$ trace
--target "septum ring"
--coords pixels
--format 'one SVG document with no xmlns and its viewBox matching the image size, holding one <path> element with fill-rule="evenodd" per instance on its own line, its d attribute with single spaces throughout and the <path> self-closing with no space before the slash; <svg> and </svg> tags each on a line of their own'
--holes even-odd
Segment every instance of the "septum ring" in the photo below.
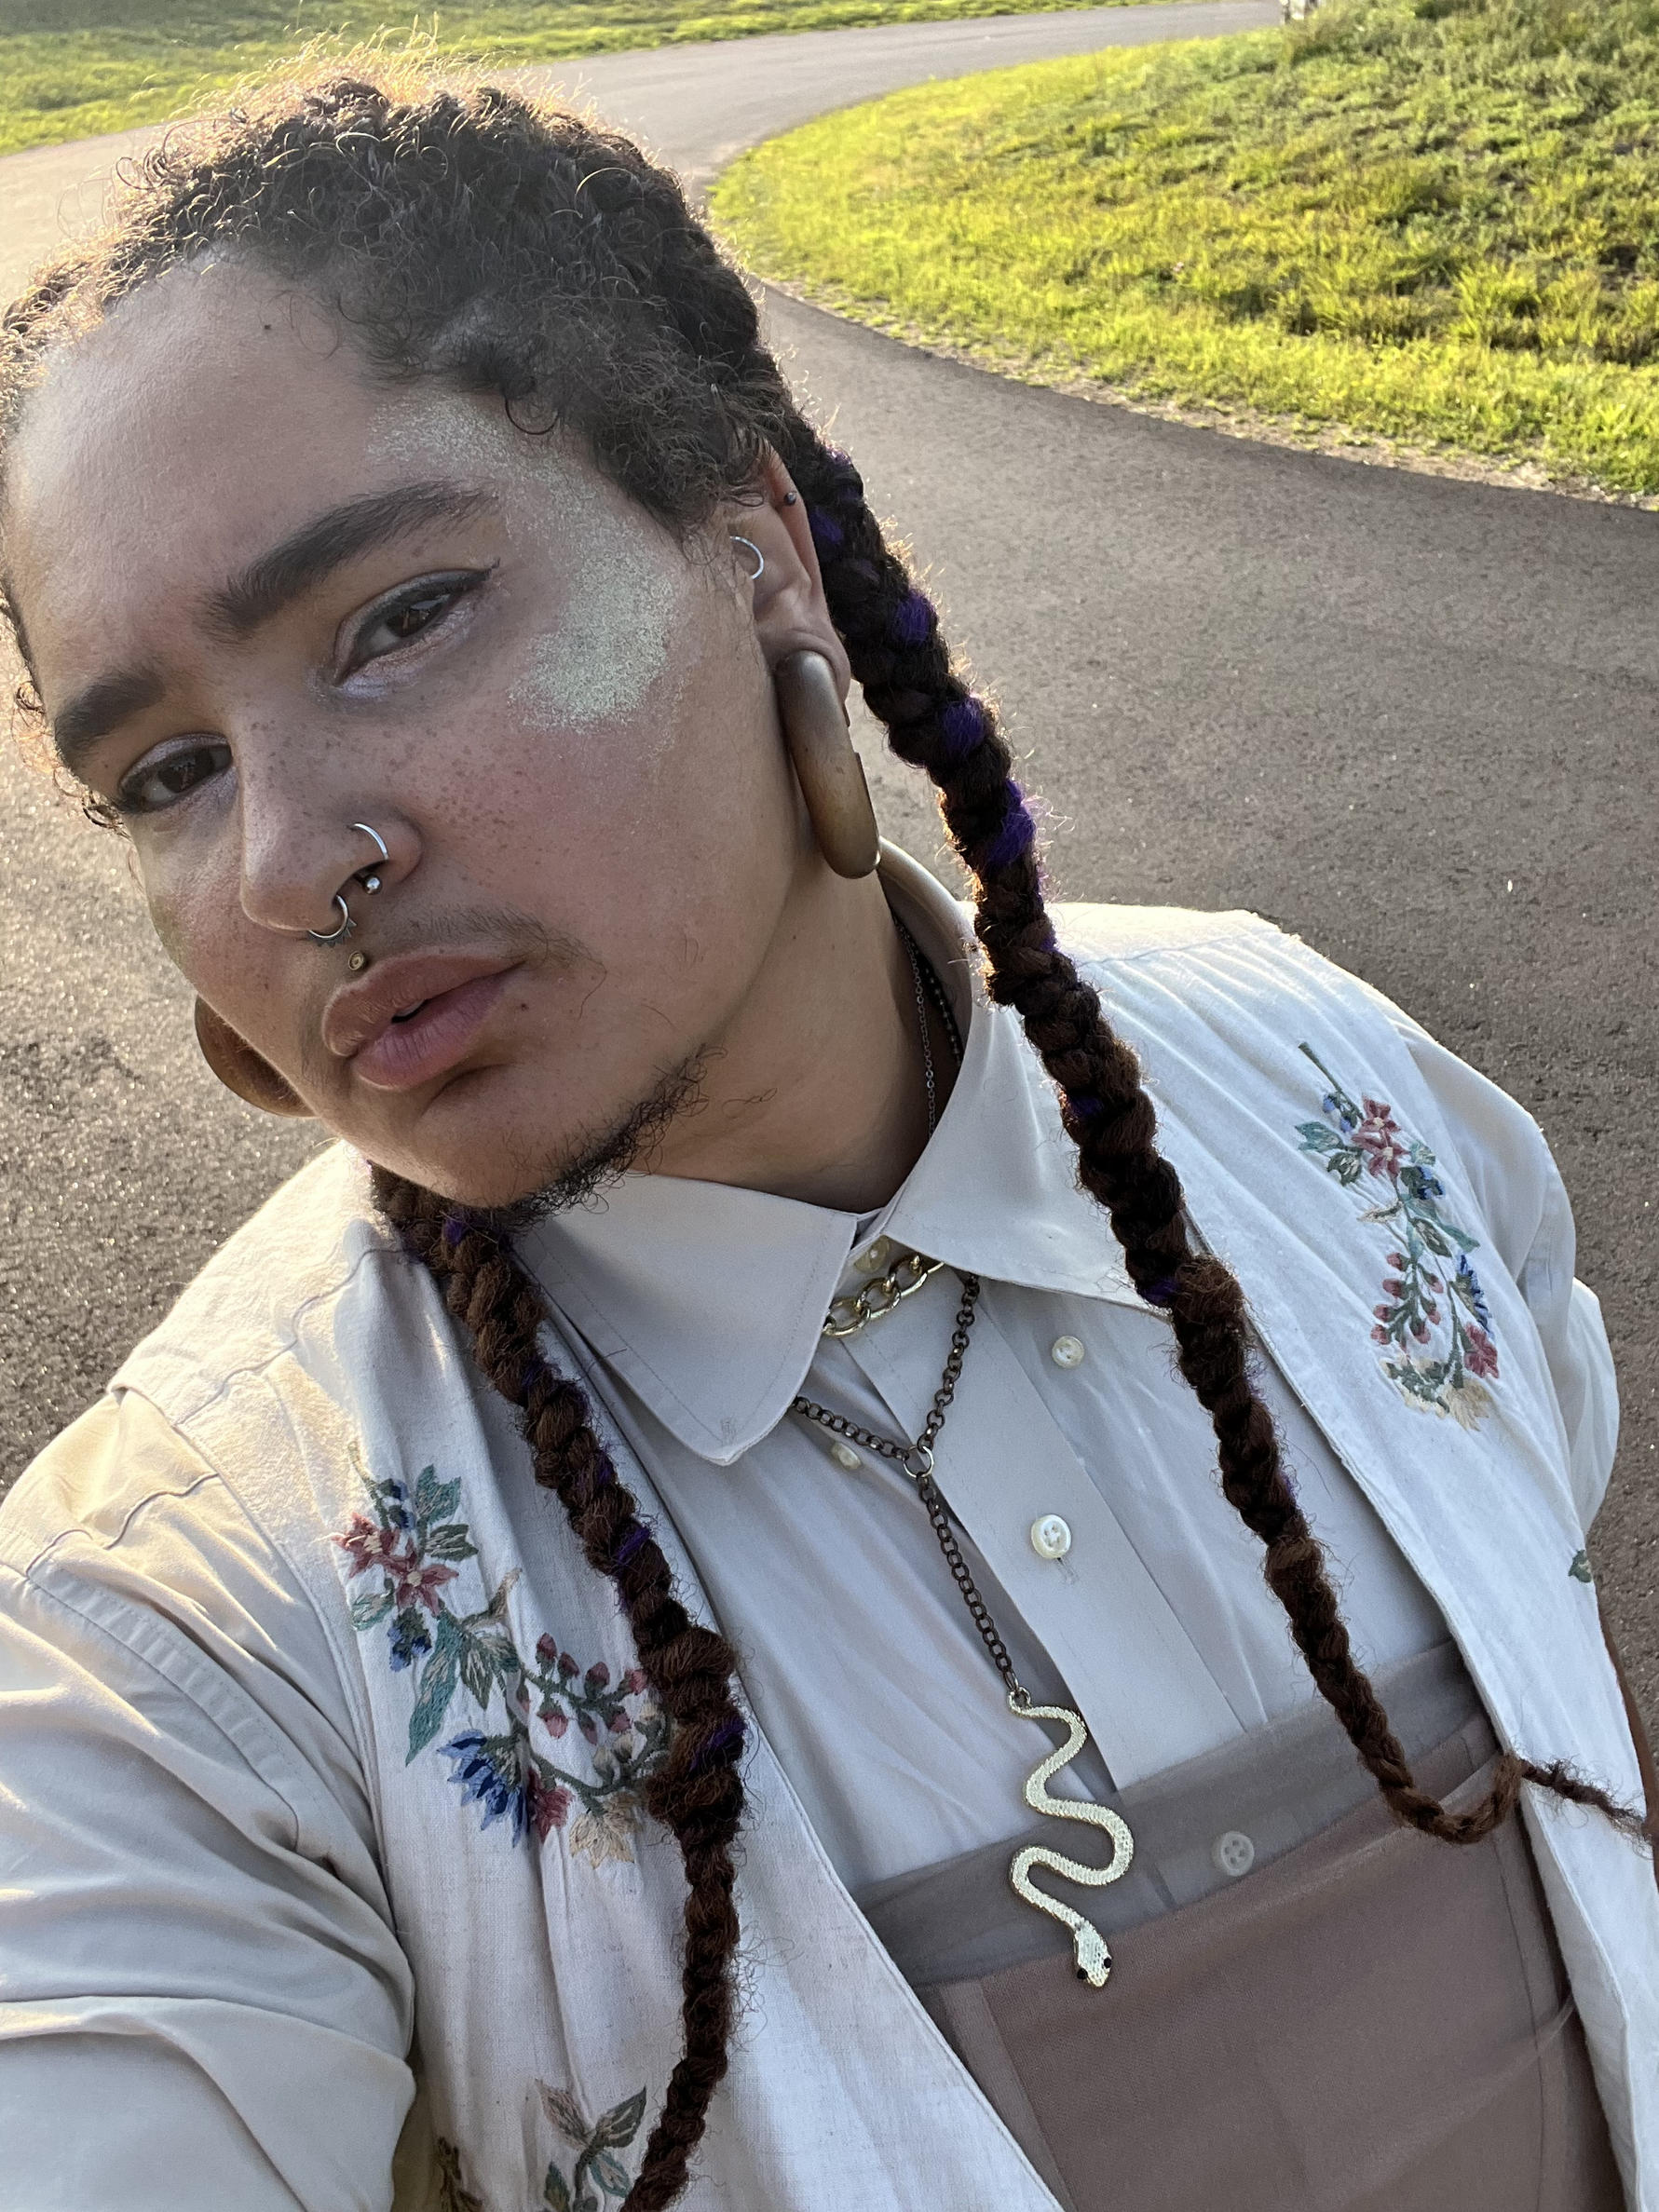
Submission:
<svg viewBox="0 0 1659 2212">
<path fill-rule="evenodd" d="M 376 869 L 389 859 L 388 846 L 378 832 L 366 822 L 352 822 L 351 828 L 367 835 L 376 845 L 379 863 L 368 863 L 350 879 L 358 881 L 371 896 L 381 889 L 381 880 Z M 340 915 L 339 924 L 331 931 L 321 933 L 313 930 L 306 932 L 312 941 L 321 945 L 332 945 L 342 942 L 355 930 L 357 926 L 343 890 L 336 890 L 334 903 Z"/>
<path fill-rule="evenodd" d="M 767 564 L 764 553 L 754 542 L 743 536 L 732 533 L 731 542 L 735 545 L 743 547 L 754 555 L 756 564 L 747 578 L 752 585 L 757 583 L 765 574 Z"/>
</svg>

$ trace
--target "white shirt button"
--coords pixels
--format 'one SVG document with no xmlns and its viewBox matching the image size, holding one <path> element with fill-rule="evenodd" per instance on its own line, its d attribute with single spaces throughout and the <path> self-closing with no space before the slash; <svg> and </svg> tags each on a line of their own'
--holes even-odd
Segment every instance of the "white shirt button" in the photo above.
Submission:
<svg viewBox="0 0 1659 2212">
<path fill-rule="evenodd" d="M 1068 1525 L 1059 1514 L 1042 1515 L 1030 1526 L 1029 1538 L 1033 1548 L 1041 1558 L 1057 1561 L 1069 1551 L 1072 1541 L 1072 1534 Z"/>
<path fill-rule="evenodd" d="M 1212 1847 L 1212 1859 L 1218 1871 L 1232 1879 L 1239 1879 L 1250 1871 L 1255 1860 L 1255 1847 L 1251 1839 L 1241 1831 L 1227 1831 L 1217 1838 Z"/>
<path fill-rule="evenodd" d="M 831 1459 L 841 1468 L 848 1471 L 858 1471 L 863 1464 L 858 1451 L 843 1440 L 837 1439 L 829 1447 Z"/>
<path fill-rule="evenodd" d="M 1063 1335 L 1054 1340 L 1051 1348 L 1051 1357 L 1054 1364 L 1063 1369 L 1072 1369 L 1081 1364 L 1085 1357 L 1085 1347 L 1080 1339 L 1071 1335 Z"/>
<path fill-rule="evenodd" d="M 857 1256 L 852 1264 L 859 1273 L 872 1276 L 881 1274 L 888 1266 L 893 1251 L 892 1242 L 884 1236 L 878 1238 L 862 1254 Z"/>
</svg>

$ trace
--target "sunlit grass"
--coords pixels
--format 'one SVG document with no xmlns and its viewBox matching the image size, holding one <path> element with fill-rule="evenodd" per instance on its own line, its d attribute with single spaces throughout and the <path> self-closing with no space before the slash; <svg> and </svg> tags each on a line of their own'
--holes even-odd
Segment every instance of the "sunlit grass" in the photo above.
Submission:
<svg viewBox="0 0 1659 2212">
<path fill-rule="evenodd" d="M 0 155 L 34 143 L 68 141 L 165 119 L 320 36 L 337 37 L 342 46 L 386 34 L 400 44 L 414 28 L 457 59 L 506 65 L 674 42 L 901 20 L 1035 11 L 1051 7 L 1099 4 L 1099 0 L 475 0 L 438 9 L 400 8 L 389 0 L 0 0 Z"/>
<path fill-rule="evenodd" d="M 1084 376 L 1155 397 L 1243 407 L 1486 455 L 1524 457 L 1623 492 L 1659 492 L 1659 1 L 1475 0 L 1339 0 L 1304 30 L 1115 52 L 920 88 L 816 122 L 744 157 L 716 189 L 715 214 L 750 265 L 863 316 L 1058 382 Z"/>
</svg>

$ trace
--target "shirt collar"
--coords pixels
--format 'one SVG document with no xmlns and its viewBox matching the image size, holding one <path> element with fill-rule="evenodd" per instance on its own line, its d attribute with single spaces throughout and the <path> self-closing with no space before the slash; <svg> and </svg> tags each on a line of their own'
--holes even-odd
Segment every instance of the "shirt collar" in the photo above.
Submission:
<svg viewBox="0 0 1659 2212">
<path fill-rule="evenodd" d="M 1076 1185 L 1076 1152 L 1062 1125 L 1056 1098 L 1014 1012 L 986 998 L 965 910 L 916 861 L 884 842 L 879 869 L 884 889 L 946 984 L 964 1032 L 964 1062 L 936 1132 L 899 1192 L 873 1220 L 839 1212 L 739 1187 L 628 1173 L 596 1204 L 556 1216 L 525 1234 L 521 1254 L 564 1317 L 684 1445 L 715 1464 L 730 1464 L 777 1425 L 811 1368 L 827 1307 L 847 1281 L 850 1257 L 878 1236 L 990 1281 L 1139 1305 L 1104 1212 Z"/>
</svg>

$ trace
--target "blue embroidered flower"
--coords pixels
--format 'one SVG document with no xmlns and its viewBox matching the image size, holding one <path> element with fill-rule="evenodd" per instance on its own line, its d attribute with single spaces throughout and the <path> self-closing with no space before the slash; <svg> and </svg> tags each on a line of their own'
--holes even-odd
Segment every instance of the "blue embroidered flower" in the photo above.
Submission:
<svg viewBox="0 0 1659 2212">
<path fill-rule="evenodd" d="M 390 1663 L 394 1672 L 402 1671 L 433 1649 L 433 1638 L 427 1616 L 416 1608 L 404 1608 L 395 1614 L 389 1624 Z"/>
<path fill-rule="evenodd" d="M 461 1787 L 464 1799 L 483 1805 L 484 1829 L 500 1818 L 510 1817 L 512 1839 L 517 1843 L 526 1832 L 529 1813 L 528 1790 L 520 1741 L 516 1734 L 488 1738 L 477 1730 L 465 1731 L 439 1748 L 441 1755 L 455 1761 L 449 1779 Z"/>
</svg>

